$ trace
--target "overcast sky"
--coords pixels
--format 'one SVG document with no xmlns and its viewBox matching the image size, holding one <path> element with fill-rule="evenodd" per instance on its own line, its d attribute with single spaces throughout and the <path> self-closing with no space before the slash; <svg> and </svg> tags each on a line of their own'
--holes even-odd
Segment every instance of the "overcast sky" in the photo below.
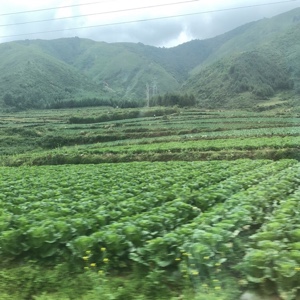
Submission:
<svg viewBox="0 0 300 300">
<path fill-rule="evenodd" d="M 177 45 L 193 39 L 203 39 L 216 36 L 246 23 L 279 14 L 300 6 L 300 0 L 291 1 L 285 3 L 237 9 L 239 7 L 258 5 L 275 2 L 280 2 L 280 0 L 147 0 L 34 0 L 27 1 L 20 0 L 0 0 L 0 43 L 16 40 L 31 39 L 51 39 L 63 37 L 75 37 L 88 38 L 99 41 L 114 42 L 140 42 L 148 45 L 169 47 Z M 130 23 L 117 25 L 110 24 L 172 16 L 166 19 Z M 57 30 L 58 32 L 34 34 L 26 34 Z M 21 24 L 16 23 L 32 22 L 41 20 L 49 20 L 49 21 Z M 198 13 L 198 14 L 181 17 L 173 17 L 179 15 Z M 36 12 L 16 13 L 26 11 L 41 10 Z M 66 30 L 79 27 L 91 27 L 72 30 Z M 225 10 L 218 12 L 215 10 Z"/>
</svg>

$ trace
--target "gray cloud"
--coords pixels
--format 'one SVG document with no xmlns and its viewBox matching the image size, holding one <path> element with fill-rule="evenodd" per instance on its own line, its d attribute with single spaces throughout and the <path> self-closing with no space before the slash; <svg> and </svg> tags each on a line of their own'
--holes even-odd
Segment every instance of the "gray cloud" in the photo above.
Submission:
<svg viewBox="0 0 300 300">
<path fill-rule="evenodd" d="M 245 9 L 223 12 L 205 14 L 180 18 L 152 21 L 117 26 L 101 27 L 97 29 L 90 29 L 85 31 L 84 35 L 92 39 L 110 42 L 140 42 L 151 45 L 158 46 L 168 45 L 170 42 L 179 38 L 180 34 L 184 33 L 191 39 L 204 39 L 216 36 L 231 30 L 237 27 L 247 23 L 265 18 L 269 18 L 278 14 L 288 11 L 297 7 L 296 3 L 283 6 L 276 6 L 271 9 L 268 7 L 261 7 L 249 9 Z M 77 31 L 78 35 L 80 36 L 81 31 Z"/>
<path fill-rule="evenodd" d="M 138 23 L 126 24 L 118 26 L 111 26 L 104 28 L 102 27 L 85 30 L 84 35 L 92 39 L 105 41 L 110 42 L 140 42 L 145 44 L 154 45 L 160 45 L 166 43 L 170 40 L 177 38 L 179 32 L 181 32 L 184 28 L 183 23 L 167 20 L 165 21 L 158 21 L 152 22 Z M 77 31 L 78 35 L 80 36 L 81 31 Z"/>
<path fill-rule="evenodd" d="M 259 20 L 265 18 L 269 18 L 279 14 L 293 9 L 299 6 L 291 3 L 290 4 L 270 6 L 259 7 L 244 9 L 222 12 L 212 13 L 205 16 L 193 17 L 187 22 L 189 30 L 194 38 L 203 39 L 213 37 L 221 34 L 236 28 L 242 25 L 250 22 Z"/>
<path fill-rule="evenodd" d="M 60 30 L 65 29 L 65 31 L 7 38 L 0 38 L 0 42 L 4 42 L 19 39 L 33 39 L 37 38 L 48 39 L 77 36 L 84 38 L 90 38 L 98 41 L 115 42 L 141 42 L 145 44 L 157 46 L 168 46 L 180 43 L 192 39 L 203 39 L 213 37 L 233 29 L 243 24 L 261 19 L 265 17 L 271 17 L 277 14 L 290 10 L 299 6 L 297 2 L 298 1 L 279 5 L 274 5 L 220 12 L 160 20 L 134 23 L 119 25 L 89 28 L 69 31 L 68 28 L 72 28 L 88 26 L 95 24 L 104 24 L 118 22 L 118 20 L 112 21 L 103 21 L 99 15 L 99 22 L 95 23 L 90 23 L 88 18 L 81 18 L 58 20 L 51 22 L 35 23 L 19 26 L 0 27 L 0 36 L 56 30 Z M 56 11 L 45 11 L 40 13 L 34 18 L 33 14 L 12 15 L 0 18 L 1 24 L 16 23 L 36 20 L 56 18 Z M 215 9 L 227 7 L 233 7 L 251 5 L 254 1 L 239 1 L 234 4 L 226 5 L 224 1 L 222 6 L 215 5 Z M 121 19 L 120 21 L 143 19 L 148 18 L 141 14 L 139 18 L 135 16 Z M 71 10 L 72 14 L 77 15 L 80 13 L 78 7 Z M 181 13 L 196 12 L 189 10 L 185 10 Z M 16 11 L 11 8 L 7 7 L 7 11 Z M 197 11 L 205 11 L 206 9 L 199 8 Z"/>
</svg>

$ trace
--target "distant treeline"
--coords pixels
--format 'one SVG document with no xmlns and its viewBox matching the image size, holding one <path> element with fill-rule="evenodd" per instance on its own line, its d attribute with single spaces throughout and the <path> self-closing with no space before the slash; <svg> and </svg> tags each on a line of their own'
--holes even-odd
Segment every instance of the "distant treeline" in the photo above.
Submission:
<svg viewBox="0 0 300 300">
<path fill-rule="evenodd" d="M 6 106 L 15 108 L 19 110 L 34 109 L 42 108 L 45 104 L 45 102 L 41 94 L 38 92 L 33 93 L 29 94 L 25 91 L 24 93 L 13 93 L 9 92 L 5 93 L 3 97 L 2 98 L 3 102 Z"/>
<path fill-rule="evenodd" d="M 153 97 L 150 99 L 149 104 L 151 106 L 175 106 L 184 107 L 195 106 L 196 104 L 196 99 L 194 95 L 192 94 L 182 94 L 184 95 L 173 93 L 166 93 L 166 94 Z"/>
<path fill-rule="evenodd" d="M 56 101 L 47 105 L 45 109 L 58 109 L 73 108 L 88 107 L 107 106 L 112 106 L 112 100 L 110 99 L 89 98 L 88 98 L 84 99 L 78 100 L 73 99 L 67 100 L 62 100 Z"/>
<path fill-rule="evenodd" d="M 86 107 L 107 106 L 123 108 L 137 108 L 146 106 L 147 102 L 144 100 L 133 100 L 125 99 L 123 100 L 111 99 L 87 98 L 79 100 L 66 100 L 56 101 L 48 105 L 47 108 L 52 109 L 73 108 Z M 153 97 L 149 100 L 149 106 L 174 106 L 185 107 L 192 106 L 196 105 L 196 99 L 194 95 L 190 94 L 191 95 L 185 94 L 184 95 L 173 93 L 168 93 L 164 95 L 160 95 Z"/>
<path fill-rule="evenodd" d="M 195 96 L 186 94 L 184 95 L 173 93 L 168 93 L 164 95 L 160 95 L 153 97 L 148 101 L 144 100 L 130 99 L 104 98 L 90 97 L 79 99 L 70 99 L 56 98 L 52 101 L 43 101 L 40 95 L 35 95 L 31 100 L 30 95 L 14 95 L 11 93 L 6 93 L 3 97 L 3 102 L 9 107 L 15 108 L 19 110 L 34 109 L 65 109 L 72 108 L 93 107 L 106 106 L 122 108 L 140 108 L 148 105 L 152 107 L 155 106 L 180 106 L 178 107 L 194 106 L 196 102 Z"/>
<path fill-rule="evenodd" d="M 92 107 L 107 106 L 123 108 L 135 108 L 142 107 L 146 104 L 144 102 L 140 102 L 136 100 L 129 100 L 127 99 L 123 100 L 111 99 L 113 98 L 107 99 L 97 98 L 93 97 L 95 98 L 86 98 L 78 100 L 73 99 L 69 100 L 64 100 L 56 101 L 46 106 L 47 109 L 64 109 L 71 108 Z"/>
<path fill-rule="evenodd" d="M 72 99 L 64 99 L 64 97 L 53 97 L 52 101 L 48 99 L 45 102 L 40 94 L 39 96 L 33 95 L 31 99 L 30 95 L 15 95 L 11 93 L 6 93 L 2 99 L 5 105 L 8 107 L 14 108 L 18 110 L 35 109 L 66 109 L 71 108 L 94 107 L 107 106 L 125 108 L 136 108 L 145 106 L 145 101 L 132 100 L 126 99 L 123 100 L 111 98 L 103 98 L 91 97 L 79 99 L 74 98 Z"/>
</svg>

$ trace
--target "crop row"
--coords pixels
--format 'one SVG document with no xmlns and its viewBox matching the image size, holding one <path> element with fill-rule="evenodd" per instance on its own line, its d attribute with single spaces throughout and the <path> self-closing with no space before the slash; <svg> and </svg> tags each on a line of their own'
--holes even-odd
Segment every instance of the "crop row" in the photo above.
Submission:
<svg viewBox="0 0 300 300">
<path fill-rule="evenodd" d="M 242 265 L 242 269 L 246 275 L 248 280 L 253 283 L 258 283 L 264 290 L 277 289 L 282 293 L 287 294 L 292 300 L 300 289 L 299 285 L 300 279 L 300 235 L 299 222 L 300 200 L 300 188 L 296 192 L 288 197 L 277 206 L 272 216 L 265 222 L 260 230 L 250 237 L 250 244 L 243 261 Z M 298 179 L 298 186 L 300 183 L 300 176 L 298 175 L 296 179 Z M 286 179 L 280 184 L 287 184 Z"/>
<path fill-rule="evenodd" d="M 180 250 L 189 251 L 193 252 L 197 259 L 198 264 L 205 266 L 208 262 L 203 259 L 210 256 L 216 264 L 221 258 L 218 254 L 226 250 L 227 256 L 230 254 L 231 259 L 238 259 L 240 254 L 233 250 L 245 247 L 245 241 L 241 242 L 240 238 L 235 239 L 237 236 L 242 235 L 246 232 L 246 236 L 250 235 L 251 230 L 255 230 L 257 226 L 261 226 L 267 213 L 273 211 L 273 205 L 294 191 L 299 184 L 298 180 L 299 176 L 299 165 L 294 162 L 288 161 L 281 161 L 268 166 L 264 171 L 260 169 L 261 177 L 258 178 L 261 182 L 237 193 L 233 195 L 222 204 L 214 205 L 211 209 L 197 217 L 192 222 L 181 227 L 161 237 L 149 241 L 148 245 L 136 250 L 139 255 L 138 260 L 147 264 L 151 262 L 161 266 L 165 266 L 174 264 L 175 260 L 180 254 Z M 280 180 L 285 178 L 289 185 L 280 184 Z M 248 178 L 244 181 L 250 183 Z M 226 245 L 230 246 L 228 250 Z"/>
<path fill-rule="evenodd" d="M 201 271 L 209 271 L 211 267 L 211 262 L 208 263 L 205 257 L 209 256 L 211 260 L 217 263 L 221 260 L 227 259 L 226 268 L 234 268 L 237 263 L 239 263 L 249 242 L 248 235 L 260 228 L 272 214 L 274 209 L 291 194 L 292 194 L 299 188 L 300 170 L 299 165 L 282 170 L 262 182 L 256 186 L 250 188 L 244 192 L 237 193 L 224 204 L 220 219 L 214 223 L 209 220 L 203 227 L 194 232 L 193 236 L 182 247 L 192 254 L 192 260 L 196 260 L 198 266 Z"/>
<path fill-rule="evenodd" d="M 0 184 L 1 190 L 0 199 L 7 200 L 3 204 L 7 211 L 17 215 L 26 212 L 28 218 L 32 212 L 32 218 L 42 219 L 47 216 L 54 218 L 67 215 L 75 216 L 79 214 L 93 210 L 99 214 L 104 214 L 103 208 L 110 212 L 114 209 L 122 211 L 127 208 L 130 214 L 140 213 L 139 202 L 142 212 L 161 203 L 175 199 L 179 193 L 184 193 L 188 190 L 195 189 L 213 184 L 235 174 L 254 168 L 259 165 L 271 162 L 265 161 L 256 162 L 247 160 L 234 163 L 225 162 L 197 163 L 188 164 L 184 167 L 182 163 L 164 164 L 139 164 L 123 165 L 118 166 L 106 165 L 100 168 L 96 166 L 85 166 L 84 171 L 79 167 L 47 167 L 39 168 L 1 169 L 9 172 L 2 172 L 3 180 Z M 153 167 L 159 167 L 158 173 Z M 126 166 L 127 172 L 123 171 Z M 18 172 L 10 172 L 13 170 Z"/>
<path fill-rule="evenodd" d="M 94 154 L 109 153 L 137 153 L 156 152 L 160 153 L 164 152 L 193 151 L 217 151 L 231 149 L 243 150 L 260 149 L 268 147 L 279 149 L 282 148 L 298 148 L 300 143 L 300 136 L 281 137 L 275 136 L 274 137 L 246 138 L 239 140 L 233 138 L 212 140 L 206 140 L 179 142 L 159 143 L 135 145 L 117 146 L 113 148 L 109 147 L 110 148 L 103 147 L 99 148 L 93 147 L 89 152 Z"/>
<path fill-rule="evenodd" d="M 114 164 L 77 166 L 28 167 L 14 168 L 0 168 L 0 256 L 2 260 L 27 257 L 57 262 L 61 259 L 84 264 L 87 252 L 89 262 L 95 262 L 99 268 L 104 255 L 101 249 L 106 249 L 105 258 L 109 263 L 105 266 L 115 268 L 124 265 L 138 264 L 150 268 L 171 269 L 188 267 L 194 270 L 194 274 L 203 279 L 216 276 L 216 268 L 242 274 L 251 282 L 256 283 L 294 295 L 298 288 L 300 264 L 299 251 L 299 231 L 298 218 L 299 210 L 300 164 L 293 160 L 270 161 L 266 160 L 240 160 L 232 162 L 218 161 L 185 163 L 181 162 Z"/>
<path fill-rule="evenodd" d="M 206 186 L 196 183 L 182 192 L 178 190 L 176 199 L 141 214 L 130 217 L 121 218 L 117 222 L 102 228 L 97 232 L 88 237 L 79 237 L 71 247 L 74 254 L 81 256 L 87 248 L 95 248 L 99 245 L 109 248 L 111 253 L 124 258 L 124 252 L 128 255 L 133 252 L 132 248 L 136 249 L 138 247 L 144 246 L 146 242 L 158 236 L 161 236 L 190 221 L 201 213 L 207 211 L 217 203 L 221 203 L 231 196 L 239 191 L 247 188 L 251 185 L 255 185 L 268 174 L 270 168 L 269 166 L 270 162 L 266 161 L 254 161 L 250 164 L 247 164 L 248 169 L 239 167 L 240 172 L 243 168 L 243 172 L 231 176 L 220 182 Z M 231 171 L 236 168 L 232 167 Z"/>
<path fill-rule="evenodd" d="M 142 215 L 141 220 L 146 216 L 142 214 L 156 207 L 160 210 L 168 206 L 163 203 L 173 202 L 186 195 L 191 195 L 185 205 L 193 202 L 196 195 L 200 193 L 200 189 L 207 189 L 207 193 L 213 193 L 213 188 L 206 188 L 231 177 L 270 163 L 270 161 L 258 161 L 243 160 L 235 162 L 209 162 L 189 163 L 185 164 L 178 162 L 167 164 L 158 163 L 154 164 L 147 163 L 93 166 L 71 166 L 14 168 L 1 168 L 1 174 L 2 180 L 0 184 L 1 194 L 0 242 L 4 245 L 1 250 L 3 255 L 18 255 L 33 250 L 34 255 L 51 256 L 59 250 L 59 246 L 65 245 L 79 236 L 88 235 L 98 231 L 104 226 L 120 219 Z M 194 218 L 194 211 L 191 210 L 190 219 Z"/>
<path fill-rule="evenodd" d="M 224 117 L 221 115 L 217 116 L 203 115 L 184 114 L 170 115 L 170 119 L 165 120 L 159 117 L 157 118 L 151 118 L 128 120 L 124 120 L 125 124 L 136 125 L 140 126 L 141 125 L 149 123 L 151 120 L 155 126 L 156 123 L 164 123 L 167 127 L 170 124 L 179 124 L 181 125 L 186 124 L 187 119 L 191 121 L 191 124 L 199 125 L 207 123 L 210 124 L 219 124 L 219 126 L 226 126 L 229 124 L 251 124 L 252 126 L 256 124 L 269 124 L 273 125 L 284 124 L 299 124 L 299 118 L 291 117 L 285 118 L 261 116 L 257 117 L 241 116 L 243 117 Z"/>
<path fill-rule="evenodd" d="M 210 128 L 199 130 L 198 126 L 196 130 L 194 129 L 188 129 L 184 130 L 181 126 L 181 131 L 177 132 L 171 132 L 168 136 L 163 135 L 154 137 L 151 137 L 152 131 L 144 129 L 144 133 L 139 136 L 135 138 L 128 139 L 111 142 L 103 143 L 103 146 L 107 147 L 108 146 L 125 145 L 144 144 L 168 142 L 194 140 L 231 138 L 236 137 L 254 137 L 277 136 L 275 135 L 284 136 L 295 136 L 300 134 L 300 127 L 270 127 L 251 129 L 237 129 L 225 130 L 223 127 L 221 131 L 218 130 L 218 126 L 215 130 L 210 126 Z M 160 128 L 160 133 L 162 130 Z M 146 135 L 149 134 L 149 137 Z"/>
<path fill-rule="evenodd" d="M 83 254 L 84 249 L 96 248 L 100 245 L 107 247 L 115 257 L 121 256 L 123 258 L 129 255 L 140 261 L 140 258 L 133 252 L 142 250 L 137 248 L 143 248 L 148 241 L 153 246 L 156 240 L 161 242 L 161 236 L 167 237 L 166 241 L 168 242 L 168 236 L 174 236 L 177 226 L 181 230 L 182 227 L 192 227 L 196 224 L 194 219 L 192 223 L 180 227 L 181 223 L 177 221 L 181 218 L 181 211 L 174 211 L 173 218 L 169 213 L 168 209 L 169 205 L 182 205 L 190 208 L 190 213 L 186 220 L 191 221 L 197 212 L 197 219 L 202 219 L 201 213 L 211 216 L 210 210 L 214 211 L 214 208 L 217 203 L 221 204 L 227 201 L 233 195 L 240 191 L 244 191 L 250 187 L 256 185 L 267 176 L 274 175 L 274 173 L 296 163 L 295 161 L 283 161 L 276 163 L 276 166 L 270 165 L 262 165 L 262 162 L 256 161 L 261 164 L 255 168 L 228 178 L 218 183 L 190 192 L 186 191 L 186 195 L 182 195 L 166 206 L 162 206 L 158 209 L 154 209 L 137 217 L 137 219 L 131 218 L 122 219 L 110 226 L 103 227 L 100 231 L 95 233 L 88 237 L 81 237 L 76 240 L 72 247 L 73 253 L 79 256 Z M 158 264 L 166 266 L 166 258 L 171 256 L 168 250 L 159 243 L 157 248 L 153 249 L 153 255 L 156 261 L 160 259 L 156 254 L 165 251 L 165 256 L 162 263 L 158 261 Z M 134 235 L 128 236 L 124 230 L 127 225 L 133 227 Z M 177 239 L 172 246 L 177 252 L 181 244 L 182 239 Z M 174 256 L 169 263 L 170 264 L 174 262 Z M 169 230 L 172 226 L 175 231 Z M 118 247 L 123 250 L 118 252 Z M 186 238 L 185 234 L 180 238 Z"/>
</svg>

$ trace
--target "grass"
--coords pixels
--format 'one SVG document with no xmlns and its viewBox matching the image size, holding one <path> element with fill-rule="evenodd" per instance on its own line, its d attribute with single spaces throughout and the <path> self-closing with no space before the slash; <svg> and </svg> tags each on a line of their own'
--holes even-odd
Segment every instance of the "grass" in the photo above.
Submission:
<svg viewBox="0 0 300 300">
<path fill-rule="evenodd" d="M 0 289 L 0 297 L 4 300 L 25 300 L 29 299 L 36 300 L 73 300 L 77 299 L 84 300 L 98 300 L 100 295 L 102 300 L 121 300 L 125 299 L 140 300 L 230 300 L 238 299 L 241 293 L 239 284 L 232 279 L 228 279 L 223 284 L 224 288 L 220 289 L 216 289 L 213 283 L 203 286 L 197 287 L 194 281 L 188 279 L 183 283 L 177 284 L 170 279 L 169 285 L 163 285 L 155 280 L 161 280 L 160 275 L 156 275 L 151 279 L 148 277 L 141 277 L 139 272 L 114 276 L 108 275 L 100 275 L 92 271 L 81 272 L 77 271 L 70 271 L 69 267 L 65 264 L 58 265 L 54 268 L 46 267 L 37 267 L 32 260 L 21 266 L 16 266 L 8 268 L 1 268 L 0 276 L 1 280 Z"/>
</svg>

